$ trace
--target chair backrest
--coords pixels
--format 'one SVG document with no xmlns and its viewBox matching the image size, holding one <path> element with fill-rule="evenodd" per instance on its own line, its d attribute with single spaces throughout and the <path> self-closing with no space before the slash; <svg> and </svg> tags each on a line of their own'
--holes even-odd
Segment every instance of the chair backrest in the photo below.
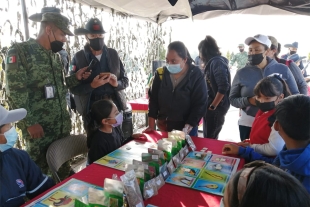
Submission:
<svg viewBox="0 0 310 207">
<path fill-rule="evenodd" d="M 49 147 L 47 151 L 46 157 L 48 165 L 51 171 L 54 178 L 57 182 L 61 181 L 58 176 L 57 172 L 62 165 L 74 157 L 79 155 L 81 154 L 85 154 L 89 151 L 88 150 L 86 142 L 87 139 L 85 135 L 70 135 L 70 136 L 60 139 L 52 143 Z"/>
</svg>

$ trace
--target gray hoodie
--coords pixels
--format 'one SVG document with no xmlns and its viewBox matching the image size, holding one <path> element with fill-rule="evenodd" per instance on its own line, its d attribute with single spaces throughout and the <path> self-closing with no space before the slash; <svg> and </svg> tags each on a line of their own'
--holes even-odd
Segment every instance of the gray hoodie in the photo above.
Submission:
<svg viewBox="0 0 310 207">
<path fill-rule="evenodd" d="M 237 71 L 232 84 L 229 97 L 230 102 L 232 106 L 243 109 L 248 115 L 255 117 L 258 110 L 256 106 L 251 105 L 247 98 L 254 97 L 254 88 L 259 81 L 265 77 L 271 74 L 276 73 L 282 74 L 282 77 L 286 82 L 292 94 L 299 94 L 298 88 L 294 77 L 291 72 L 287 66 L 279 63 L 275 60 L 267 57 L 268 65 L 263 69 L 261 69 L 256 66 L 248 65 L 241 69 Z"/>
</svg>

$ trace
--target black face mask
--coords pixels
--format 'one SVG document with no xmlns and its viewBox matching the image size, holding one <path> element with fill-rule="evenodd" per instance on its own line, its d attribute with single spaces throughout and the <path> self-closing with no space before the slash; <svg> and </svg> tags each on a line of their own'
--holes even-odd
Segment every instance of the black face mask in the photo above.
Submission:
<svg viewBox="0 0 310 207">
<path fill-rule="evenodd" d="M 238 50 L 242 53 L 244 50 L 245 49 L 240 49 Z"/>
<path fill-rule="evenodd" d="M 262 103 L 257 100 L 255 100 L 256 104 L 256 105 L 260 110 L 264 112 L 269 111 L 275 108 L 275 103 L 274 101 L 270 102 L 266 102 Z"/>
<path fill-rule="evenodd" d="M 90 44 L 89 42 L 89 44 L 92 49 L 96 51 L 98 51 L 102 50 L 102 49 L 104 45 L 104 39 L 102 38 L 96 38 L 94 39 L 89 39 Z"/>
<path fill-rule="evenodd" d="M 296 54 L 296 51 L 290 51 L 290 55 Z"/>
<path fill-rule="evenodd" d="M 54 33 L 53 31 L 53 33 L 55 40 L 56 41 L 50 42 L 50 43 L 51 49 L 53 53 L 56 53 L 62 50 L 63 48 L 64 43 L 60 41 L 56 40 Z M 48 40 L 50 41 L 50 39 Z M 49 36 L 48 37 L 49 39 Z"/>
<path fill-rule="evenodd" d="M 258 65 L 263 61 L 264 57 L 263 58 L 263 53 L 259 53 L 261 54 L 248 55 L 248 58 L 249 64 L 254 65 Z"/>
</svg>

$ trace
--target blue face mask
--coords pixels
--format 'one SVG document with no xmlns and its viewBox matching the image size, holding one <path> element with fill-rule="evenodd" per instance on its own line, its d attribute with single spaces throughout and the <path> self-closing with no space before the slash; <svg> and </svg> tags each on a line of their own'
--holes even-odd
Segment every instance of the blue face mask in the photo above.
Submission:
<svg viewBox="0 0 310 207">
<path fill-rule="evenodd" d="M 5 137 L 7 141 L 7 143 L 5 144 L 0 144 L 0 151 L 4 152 L 4 151 L 13 147 L 17 139 L 18 135 L 16 130 L 15 127 L 11 127 L 11 129 L 3 134 Z"/>
<path fill-rule="evenodd" d="M 122 124 L 123 120 L 123 113 L 121 112 L 114 118 L 116 121 L 116 123 L 111 125 L 114 127 L 116 127 Z M 113 118 L 108 118 L 111 119 Z"/>
<path fill-rule="evenodd" d="M 168 70 L 171 74 L 176 74 L 182 71 L 182 67 L 181 69 L 180 64 L 167 64 L 166 66 Z"/>
<path fill-rule="evenodd" d="M 223 197 L 221 200 L 220 207 L 225 207 L 224 204 L 224 202 Z"/>
</svg>

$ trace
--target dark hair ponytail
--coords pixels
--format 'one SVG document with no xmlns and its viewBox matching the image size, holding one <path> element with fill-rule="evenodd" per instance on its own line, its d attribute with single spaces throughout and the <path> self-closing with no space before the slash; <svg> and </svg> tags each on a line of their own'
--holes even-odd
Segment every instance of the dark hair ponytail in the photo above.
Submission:
<svg viewBox="0 0 310 207">
<path fill-rule="evenodd" d="M 113 106 L 113 102 L 109 100 L 99 100 L 92 104 L 91 110 L 88 115 L 89 123 L 87 126 L 86 132 L 87 134 L 87 145 L 89 149 L 90 147 L 92 138 L 97 130 L 101 125 L 102 119 L 109 118 L 109 116 L 112 110 Z"/>
<path fill-rule="evenodd" d="M 260 94 L 264 94 L 263 95 L 268 97 L 279 96 L 283 93 L 284 94 L 284 98 L 289 96 L 292 94 L 291 93 L 286 83 L 278 74 L 274 74 L 274 75 L 269 76 L 259 81 L 256 85 L 254 89 L 254 93 L 256 96 L 260 96 Z"/>
<path fill-rule="evenodd" d="M 171 42 L 168 46 L 168 51 L 173 50 L 178 54 L 178 56 L 182 58 L 183 59 L 187 59 L 186 63 L 189 65 L 191 65 L 194 61 L 191 57 L 188 50 L 184 44 L 183 42 L 179 41 L 173 41 L 175 42 Z"/>
</svg>

